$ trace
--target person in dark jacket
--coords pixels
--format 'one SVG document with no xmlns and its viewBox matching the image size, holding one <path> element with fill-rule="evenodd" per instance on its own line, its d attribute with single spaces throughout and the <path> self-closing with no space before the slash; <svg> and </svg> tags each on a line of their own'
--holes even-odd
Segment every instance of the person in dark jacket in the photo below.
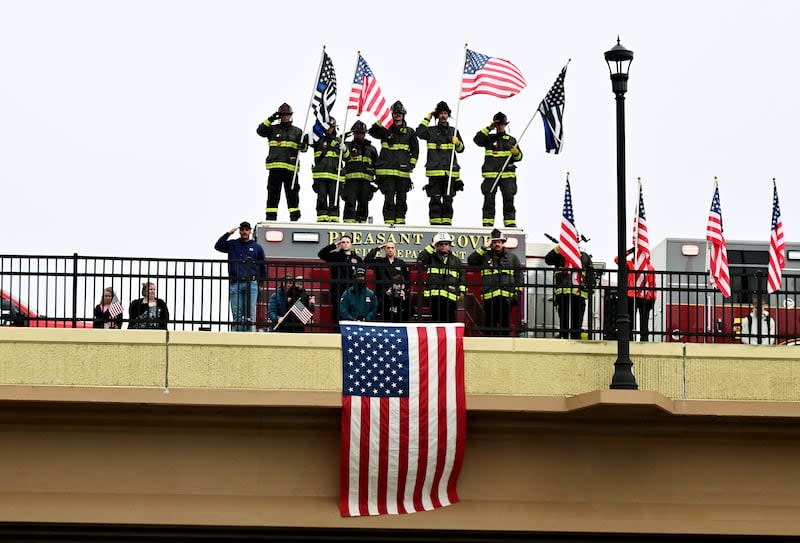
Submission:
<svg viewBox="0 0 800 543">
<path fill-rule="evenodd" d="M 229 294 L 229 302 L 234 323 L 232 331 L 252 331 L 256 317 L 256 305 L 258 294 L 258 282 L 267 279 L 264 249 L 251 237 L 252 228 L 249 222 L 243 220 L 238 227 L 240 237 L 233 240 L 226 239 L 236 231 L 236 227 L 232 228 L 221 236 L 215 244 L 215 250 L 228 254 Z"/>
<path fill-rule="evenodd" d="M 346 144 L 349 157 L 345 163 L 345 181 L 342 190 L 342 198 L 344 202 L 343 223 L 366 223 L 369 216 L 369 203 L 372 198 L 377 186 L 375 182 L 375 167 L 378 157 L 378 151 L 365 136 L 367 128 L 363 121 L 356 121 L 351 129 L 353 140 Z"/>
<path fill-rule="evenodd" d="M 410 274 L 406 262 L 401 259 L 396 257 L 396 252 L 395 243 L 390 241 L 369 251 L 364 259 L 364 264 L 368 267 L 373 269 L 375 274 L 375 290 L 379 298 L 378 318 L 383 318 L 383 302 L 384 298 L 383 294 L 392 286 L 394 276 L 399 274 L 403 278 L 404 284 L 404 290 L 410 289 Z M 382 250 L 385 256 L 378 258 L 377 253 Z"/>
<path fill-rule="evenodd" d="M 325 133 L 313 144 L 314 150 L 314 165 L 312 169 L 313 189 L 317 196 L 316 210 L 317 214 L 317 222 L 339 222 L 339 207 L 338 200 L 340 195 L 339 191 L 346 178 L 339 170 L 339 164 L 340 154 L 343 161 L 349 159 L 349 152 L 347 148 L 341 149 L 340 141 L 336 134 L 336 121 L 332 116 L 329 120 L 329 126 Z"/>
<path fill-rule="evenodd" d="M 516 163 L 522 159 L 522 154 L 515 138 L 506 133 L 506 128 L 508 121 L 505 113 L 499 112 L 494 115 L 492 122 L 486 127 L 477 132 L 473 140 L 476 145 L 485 148 L 484 162 L 482 168 L 482 178 L 481 191 L 484 196 L 483 211 L 483 226 L 493 227 L 495 219 L 495 208 L 497 189 L 501 192 L 503 204 L 503 223 L 505 227 L 516 227 L 514 197 L 517 192 L 516 169 Z M 498 175 L 501 176 L 495 185 Z M 495 134 L 490 133 L 494 128 Z"/>
<path fill-rule="evenodd" d="M 382 293 L 378 292 L 379 299 L 382 299 L 381 306 L 383 311 L 382 318 L 384 322 L 400 323 L 401 322 L 408 322 L 410 310 L 410 300 L 407 288 L 407 281 L 402 275 L 398 274 L 393 276 L 391 286 Z"/>
<path fill-rule="evenodd" d="M 103 291 L 102 298 L 99 304 L 94 308 L 93 324 L 93 328 L 104 329 L 121 329 L 123 321 L 123 311 L 122 306 L 116 296 L 112 287 L 106 287 Z"/>
<path fill-rule="evenodd" d="M 360 267 L 355 270 L 354 284 L 343 293 L 340 299 L 340 307 L 339 312 L 341 320 L 354 321 L 375 321 L 377 312 L 377 302 L 375 293 L 366 286 L 365 269 Z"/>
<path fill-rule="evenodd" d="M 362 267 L 363 259 L 352 250 L 352 238 L 348 235 L 342 235 L 336 242 L 323 247 L 318 253 L 318 257 L 330 265 L 330 298 L 332 306 L 333 320 L 336 330 L 338 330 L 339 314 L 339 301 L 344 291 L 352 285 L 356 268 Z"/>
<path fill-rule="evenodd" d="M 295 333 L 303 332 L 307 324 L 301 321 L 295 313 L 289 311 L 298 300 L 304 305 L 307 310 L 313 313 L 315 308 L 313 297 L 308 295 L 302 285 L 302 276 L 294 277 L 287 275 L 283 280 L 281 285 L 270 297 L 268 303 L 268 318 L 275 331 Z"/>
<path fill-rule="evenodd" d="M 166 330 L 169 319 L 169 312 L 165 301 L 157 297 L 156 285 L 151 282 L 146 282 L 142 284 L 142 298 L 131 301 L 129 312 L 130 319 L 128 329 L 161 329 Z"/>
<path fill-rule="evenodd" d="M 417 128 L 416 133 L 419 138 L 427 141 L 426 175 L 428 176 L 428 183 L 424 189 L 429 198 L 429 221 L 431 225 L 451 225 L 453 216 L 453 199 L 457 191 L 463 190 L 464 185 L 460 178 L 460 168 L 453 152 L 461 154 L 464 150 L 464 145 L 460 135 L 448 122 L 451 111 L 446 102 L 440 101 L 434 110 L 425 117 Z M 433 117 L 437 117 L 437 124 L 432 127 L 428 126 Z M 450 174 L 452 162 L 452 174 Z"/>
<path fill-rule="evenodd" d="M 555 284 L 554 299 L 559 315 L 559 337 L 563 339 L 581 339 L 581 330 L 589 291 L 588 277 L 591 273 L 591 256 L 581 250 L 580 254 L 582 269 L 564 269 L 566 260 L 560 251 L 559 246 L 555 246 L 545 257 L 545 263 L 555 267 L 554 278 Z"/>
<path fill-rule="evenodd" d="M 427 276 L 423 297 L 428 300 L 433 322 L 456 322 L 456 315 L 457 303 L 466 290 L 464 284 L 466 275 L 462 261 L 454 254 L 450 252 L 452 238 L 447 232 L 440 232 L 433 236 L 432 243 L 419 252 L 417 259 L 418 264 L 425 268 Z"/>
<path fill-rule="evenodd" d="M 483 301 L 485 334 L 490 335 L 506 336 L 510 334 L 509 319 L 512 305 L 516 304 L 523 285 L 523 269 L 517 256 L 505 250 L 506 236 L 502 234 L 500 230 L 494 229 L 491 234 L 490 247 L 480 247 L 468 257 L 468 264 L 481 267 L 481 296 Z"/>
<path fill-rule="evenodd" d="M 404 106 L 400 101 L 396 101 L 391 107 L 392 115 L 392 124 L 388 127 L 384 127 L 377 121 L 369 130 L 369 135 L 381 141 L 381 149 L 376 168 L 376 181 L 379 189 L 385 196 L 383 211 L 384 222 L 388 225 L 405 224 L 407 209 L 407 194 L 412 188 L 411 174 L 417 163 L 419 152 L 419 144 L 415 131 L 406 124 L 405 117 L 407 112 Z"/>
<path fill-rule="evenodd" d="M 299 169 L 298 153 L 307 151 L 308 145 L 303 139 L 302 129 L 292 125 L 292 118 L 293 112 L 290 104 L 284 103 L 269 118 L 257 126 L 257 134 L 262 137 L 269 138 L 269 152 L 266 158 L 266 168 L 269 172 L 267 186 L 266 221 L 276 221 L 282 186 L 286 194 L 286 200 L 291 221 L 296 221 L 300 219 L 299 197 L 299 180 L 295 177 Z M 279 119 L 279 124 L 273 124 Z"/>
</svg>

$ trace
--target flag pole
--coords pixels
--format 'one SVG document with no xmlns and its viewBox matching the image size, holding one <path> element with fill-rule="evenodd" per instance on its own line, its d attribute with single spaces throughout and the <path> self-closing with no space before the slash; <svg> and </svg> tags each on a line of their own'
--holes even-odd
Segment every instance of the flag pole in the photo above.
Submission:
<svg viewBox="0 0 800 543">
<path fill-rule="evenodd" d="M 307 109 L 306 115 L 303 126 L 303 135 L 306 135 L 307 124 L 312 106 L 314 94 L 325 55 L 326 45 L 323 44 L 319 66 L 315 74 L 315 77 L 311 95 Z M 291 189 L 294 189 L 297 179 L 298 161 L 299 163 L 300 150 L 298 150 L 293 170 L 293 176 L 291 185 Z M 302 145 L 302 139 L 301 141 L 301 147 Z"/>
<path fill-rule="evenodd" d="M 343 154 L 345 143 L 345 138 L 348 116 L 350 108 L 349 109 L 349 101 L 345 113 L 344 120 L 344 124 L 342 131 L 341 141 L 337 169 L 337 181 L 335 187 L 334 201 L 338 210 L 339 186 L 339 179 L 342 166 Z M 354 70 L 354 75 L 353 80 L 355 80 L 355 76 L 358 68 L 358 60 L 360 57 L 360 49 L 357 52 L 356 66 Z"/>
<path fill-rule="evenodd" d="M 284 322 L 286 317 L 291 313 L 291 307 L 283 316 L 278 324 L 277 324 L 273 327 L 273 331 L 275 331 L 282 322 Z"/>
<path fill-rule="evenodd" d="M 464 64 L 465 66 L 468 47 L 468 43 L 465 43 L 463 60 L 461 65 L 460 80 L 458 91 L 458 100 L 456 106 L 456 113 L 454 127 L 454 137 L 456 137 L 458 133 L 458 124 L 461 101 L 461 94 L 463 86 Z M 455 144 L 451 151 L 450 165 L 448 175 L 448 180 L 445 193 L 444 193 L 443 198 L 449 196 L 452 180 L 452 174 L 455 155 Z"/>
<path fill-rule="evenodd" d="M 505 161 L 494 182 L 489 192 L 493 192 L 496 188 L 499 182 L 501 176 L 510 161 L 511 157 L 509 156 Z M 538 106 L 527 123 L 520 136 L 517 140 L 517 146 L 521 142 L 533 120 L 538 113 L 540 113 Z M 567 62 L 567 67 L 571 61 L 570 57 Z"/>
</svg>

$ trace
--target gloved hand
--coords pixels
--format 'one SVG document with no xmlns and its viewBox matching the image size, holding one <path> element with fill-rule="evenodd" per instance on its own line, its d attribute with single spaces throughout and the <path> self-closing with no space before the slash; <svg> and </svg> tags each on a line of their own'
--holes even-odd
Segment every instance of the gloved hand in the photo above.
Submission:
<svg viewBox="0 0 800 543">
<path fill-rule="evenodd" d="M 278 112 L 274 112 L 273 114 L 269 116 L 268 120 L 271 122 L 273 122 L 278 119 L 280 118 L 280 114 Z"/>
<path fill-rule="evenodd" d="M 495 123 L 493 119 L 487 127 L 487 130 L 491 131 L 492 130 L 495 128 Z"/>
<path fill-rule="evenodd" d="M 456 136 L 453 136 L 452 138 L 452 142 L 455 146 L 459 146 L 461 143 L 460 139 Z"/>
<path fill-rule="evenodd" d="M 513 156 L 515 157 L 520 155 L 520 151 L 518 147 L 517 146 L 513 146 L 510 151 L 512 155 Z"/>
<path fill-rule="evenodd" d="M 430 121 L 434 115 L 435 113 L 433 110 L 426 115 L 426 119 Z"/>
</svg>

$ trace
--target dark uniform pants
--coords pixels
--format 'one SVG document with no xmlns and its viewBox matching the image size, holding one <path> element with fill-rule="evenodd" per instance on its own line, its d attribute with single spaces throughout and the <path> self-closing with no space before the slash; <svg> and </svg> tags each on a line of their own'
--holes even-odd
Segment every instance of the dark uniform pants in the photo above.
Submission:
<svg viewBox="0 0 800 543">
<path fill-rule="evenodd" d="M 407 211 L 407 194 L 410 188 L 411 180 L 395 176 L 381 176 L 378 180 L 379 187 L 385 196 L 383 211 L 384 222 L 387 224 L 405 224 L 405 220 Z"/>
<path fill-rule="evenodd" d="M 291 221 L 296 221 L 300 219 L 299 200 L 299 179 L 295 179 L 295 185 L 292 189 L 293 171 L 282 169 L 269 169 L 267 187 L 266 220 L 277 221 L 277 210 L 280 202 L 281 188 L 284 188 Z"/>
<path fill-rule="evenodd" d="M 489 192 L 489 190 L 494 183 L 494 178 L 486 179 L 482 182 L 481 189 L 484 196 L 483 209 L 483 226 L 490 227 L 494 226 L 496 196 L 498 187 L 501 193 L 503 204 L 503 224 L 507 227 L 516 227 L 514 197 L 517 191 L 517 184 L 515 178 L 511 178 L 501 179 L 493 191 Z"/>
<path fill-rule="evenodd" d="M 581 339 L 581 328 L 586 304 L 586 300 L 582 297 L 578 295 L 568 294 L 562 294 L 555 297 L 556 303 L 558 307 L 559 321 L 559 337 L 563 339 L 569 338 L 576 339 Z"/>
<path fill-rule="evenodd" d="M 339 216 L 338 197 L 336 193 L 336 187 L 337 181 L 332 179 L 316 179 L 313 183 L 313 189 L 317 195 L 316 211 L 317 213 L 317 222 L 338 222 Z"/>
<path fill-rule="evenodd" d="M 484 301 L 484 320 L 485 324 L 484 335 L 491 336 L 508 336 L 510 333 L 509 322 L 509 318 L 511 307 L 510 299 L 503 296 L 495 296 Z"/>
<path fill-rule="evenodd" d="M 639 327 L 640 341 L 645 342 L 649 342 L 649 319 L 650 313 L 653 309 L 655 304 L 655 300 L 642 298 L 628 297 L 628 313 L 632 324 L 634 321 L 634 310 L 638 310 L 639 316 Z M 631 339 L 633 339 L 633 333 L 634 327 L 631 325 Z"/>
<path fill-rule="evenodd" d="M 345 202 L 343 216 L 344 222 L 351 222 L 366 223 L 369 213 L 368 206 L 373 194 L 372 186 L 367 180 L 359 179 L 346 180 L 342 189 L 342 196 Z"/>
<path fill-rule="evenodd" d="M 448 182 L 448 176 L 440 176 L 438 177 L 429 177 L 429 179 L 426 191 L 429 198 L 429 224 L 434 225 L 444 224 L 448 225 L 452 224 L 453 210 L 453 200 L 455 193 L 459 190 L 463 189 L 463 182 L 454 178 L 450 184 L 450 191 L 446 194 Z"/>
<path fill-rule="evenodd" d="M 429 299 L 429 305 L 433 322 L 456 322 L 456 312 L 457 302 L 442 296 L 431 296 Z"/>
</svg>

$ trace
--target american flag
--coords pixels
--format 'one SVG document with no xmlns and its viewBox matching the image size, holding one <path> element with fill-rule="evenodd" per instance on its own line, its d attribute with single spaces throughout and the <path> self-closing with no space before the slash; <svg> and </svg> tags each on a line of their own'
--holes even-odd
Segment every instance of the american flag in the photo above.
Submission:
<svg viewBox="0 0 800 543">
<path fill-rule="evenodd" d="M 462 80 L 461 99 L 478 94 L 485 94 L 501 98 L 508 98 L 517 94 L 527 86 L 526 80 L 519 69 L 514 64 L 507 60 L 489 56 L 467 49 L 463 75 Z"/>
<path fill-rule="evenodd" d="M 575 224 L 570 185 L 569 181 L 567 178 L 564 200 L 563 210 L 559 240 L 559 252 L 565 259 L 565 268 L 581 269 L 582 267 L 580 256 L 580 251 L 578 245 L 578 233 Z"/>
<path fill-rule="evenodd" d="M 123 313 L 123 306 L 115 294 L 109 307 L 109 315 L 113 318 L 115 318 Z"/>
<path fill-rule="evenodd" d="M 313 317 L 313 313 L 305 306 L 302 301 L 298 299 L 291 307 L 289 311 L 295 315 L 303 324 L 308 324 Z"/>
<path fill-rule="evenodd" d="M 710 245 L 709 267 L 710 281 L 711 285 L 716 287 L 722 293 L 725 298 L 731 296 L 730 281 L 726 244 L 723 232 L 721 207 L 718 186 L 715 185 L 715 189 L 708 218 L 706 238 Z"/>
<path fill-rule="evenodd" d="M 776 184 L 773 179 L 773 203 L 769 255 L 768 288 L 768 293 L 772 293 L 780 290 L 782 279 L 782 273 L 785 263 L 785 245 L 782 221 Z"/>
<path fill-rule="evenodd" d="M 640 272 L 647 271 L 650 263 L 651 255 L 649 244 L 649 237 L 643 200 L 643 193 L 641 184 L 640 182 L 637 212 L 633 221 L 633 226 L 634 265 L 634 269 Z M 647 276 L 643 273 L 636 273 L 636 287 L 643 287 Z"/>
<path fill-rule="evenodd" d="M 359 53 L 358 60 L 348 105 L 348 109 L 356 111 L 359 117 L 365 110 L 375 115 L 382 126 L 387 127 L 392 124 L 392 118 L 390 110 L 374 75 L 368 64 Z"/>
<path fill-rule="evenodd" d="M 342 516 L 357 516 L 410 513 L 442 507 L 459 501 L 456 487 L 463 460 L 466 425 L 463 336 L 463 324 L 392 324 L 368 325 L 344 320 L 341 324 L 343 367 L 342 422 L 342 451 L 340 469 L 340 511 Z"/>
<path fill-rule="evenodd" d="M 316 119 L 311 135 L 312 144 L 322 137 L 330 126 L 331 112 L 336 100 L 337 92 L 336 76 L 333 64 L 331 59 L 326 52 L 323 51 L 323 59 L 312 99 L 312 108 Z"/>
<path fill-rule="evenodd" d="M 565 103 L 565 96 L 564 81 L 568 64 L 565 65 L 550 90 L 540 104 L 538 110 L 543 120 L 546 150 L 548 153 L 557 154 L 561 152 L 563 145 L 563 118 Z"/>
</svg>

